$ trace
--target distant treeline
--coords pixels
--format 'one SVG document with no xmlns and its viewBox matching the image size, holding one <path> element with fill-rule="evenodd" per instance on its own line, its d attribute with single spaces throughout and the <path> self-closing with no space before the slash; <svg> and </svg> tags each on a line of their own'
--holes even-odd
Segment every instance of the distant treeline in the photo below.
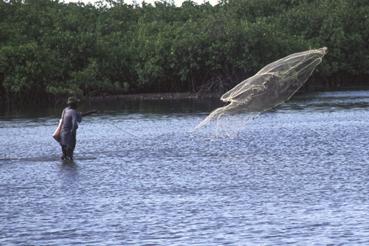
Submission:
<svg viewBox="0 0 369 246">
<path fill-rule="evenodd" d="M 46 0 L 0 0 L 0 97 L 6 100 L 24 100 L 32 98 L 51 98 L 55 95 L 63 95 L 75 93 L 86 96 L 150 92 L 196 92 L 203 91 L 220 92 L 228 89 L 248 76 L 252 75 L 266 64 L 291 53 L 326 46 L 330 51 L 314 75 L 317 84 L 323 87 L 329 84 L 334 86 L 347 85 L 356 81 L 369 88 L 369 0 L 225 0 L 214 6 L 207 3 L 199 5 L 191 1 L 184 2 L 180 8 L 171 3 L 160 1 L 154 4 L 130 5 L 120 1 L 103 1 L 96 5 L 88 5 Z"/>
</svg>

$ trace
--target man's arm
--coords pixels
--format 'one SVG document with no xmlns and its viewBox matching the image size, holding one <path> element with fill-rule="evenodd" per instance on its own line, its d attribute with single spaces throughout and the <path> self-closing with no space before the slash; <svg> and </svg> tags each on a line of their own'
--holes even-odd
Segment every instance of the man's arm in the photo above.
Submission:
<svg viewBox="0 0 369 246">
<path fill-rule="evenodd" d="M 81 115 L 82 117 L 90 115 L 94 113 L 97 113 L 97 110 L 94 110 L 86 112 L 82 113 L 81 111 Z"/>
</svg>

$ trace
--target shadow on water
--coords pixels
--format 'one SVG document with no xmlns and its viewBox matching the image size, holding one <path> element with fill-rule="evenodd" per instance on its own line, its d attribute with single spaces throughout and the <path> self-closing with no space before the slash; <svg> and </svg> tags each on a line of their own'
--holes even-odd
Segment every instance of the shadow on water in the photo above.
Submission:
<svg viewBox="0 0 369 246">
<path fill-rule="evenodd" d="M 60 160 L 61 164 L 60 165 L 60 169 L 64 171 L 70 172 L 74 172 L 78 171 L 78 165 L 76 161 L 74 160 Z"/>
<path fill-rule="evenodd" d="M 63 185 L 68 186 L 79 180 L 79 167 L 76 161 L 59 161 L 61 162 L 59 166 L 59 173 L 58 175 L 60 176 L 63 183 Z"/>
<path fill-rule="evenodd" d="M 62 162 L 66 167 L 76 165 L 75 161 L 76 160 L 72 161 L 61 160 L 60 156 L 54 156 L 47 156 L 27 157 L 0 157 L 0 163 L 14 162 L 31 163 L 37 164 L 42 163 L 58 162 Z M 78 160 L 93 160 L 97 159 L 96 157 L 88 156 L 77 156 Z"/>
</svg>

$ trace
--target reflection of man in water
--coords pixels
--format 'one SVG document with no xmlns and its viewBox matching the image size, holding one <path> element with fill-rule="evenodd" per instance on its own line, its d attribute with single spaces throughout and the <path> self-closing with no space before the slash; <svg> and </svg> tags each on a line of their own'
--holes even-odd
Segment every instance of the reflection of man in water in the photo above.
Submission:
<svg viewBox="0 0 369 246">
<path fill-rule="evenodd" d="M 63 110 L 62 117 L 61 141 L 60 142 L 62 149 L 63 154 L 62 159 L 65 160 L 73 160 L 73 154 L 76 144 L 76 134 L 78 127 L 78 123 L 80 123 L 82 118 L 81 113 L 76 111 L 78 104 L 79 100 L 74 97 L 69 97 L 67 103 L 68 107 Z"/>
</svg>

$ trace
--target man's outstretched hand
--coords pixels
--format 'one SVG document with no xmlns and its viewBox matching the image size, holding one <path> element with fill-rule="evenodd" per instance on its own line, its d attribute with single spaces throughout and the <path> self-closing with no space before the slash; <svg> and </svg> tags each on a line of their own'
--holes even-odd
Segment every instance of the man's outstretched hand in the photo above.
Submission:
<svg viewBox="0 0 369 246">
<path fill-rule="evenodd" d="M 94 110 L 90 111 L 81 113 L 81 115 L 82 117 L 90 115 L 94 113 L 95 113 L 99 112 L 97 110 Z"/>
</svg>

